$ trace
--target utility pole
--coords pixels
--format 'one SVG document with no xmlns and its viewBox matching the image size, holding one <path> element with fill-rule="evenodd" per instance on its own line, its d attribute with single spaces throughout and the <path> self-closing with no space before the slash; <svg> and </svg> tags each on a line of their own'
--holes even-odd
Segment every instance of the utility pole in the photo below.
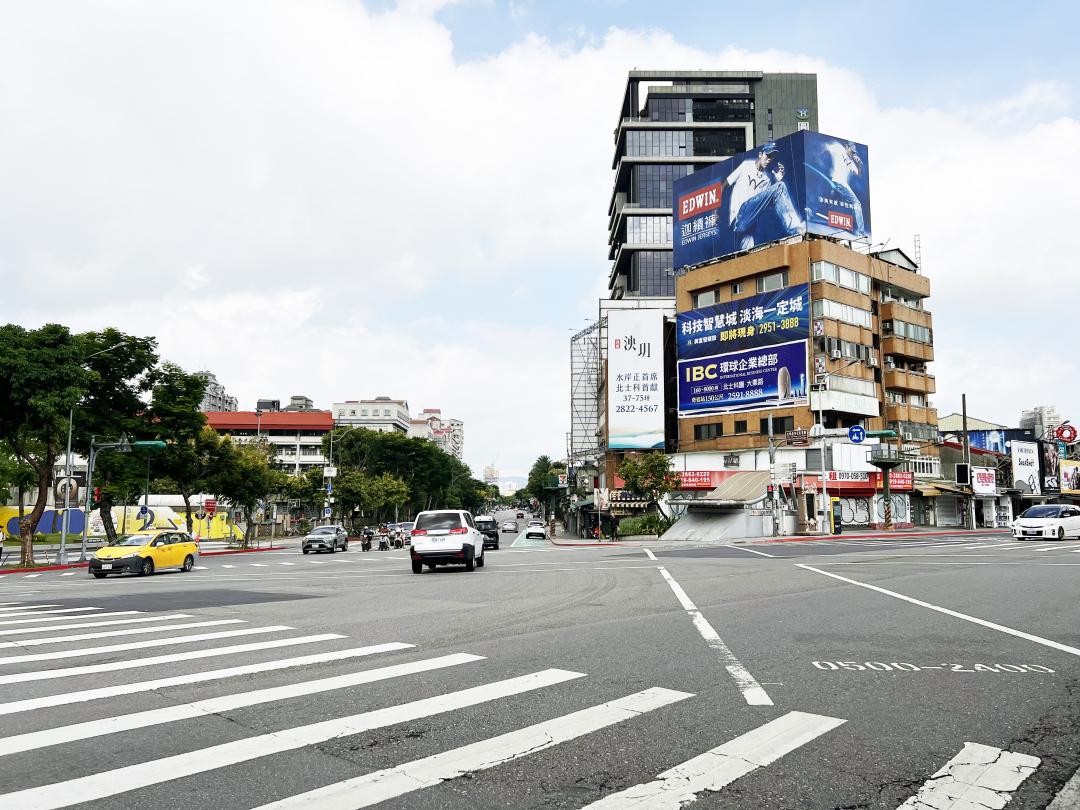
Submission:
<svg viewBox="0 0 1080 810">
<path fill-rule="evenodd" d="M 962 442 L 964 462 L 968 468 L 970 476 L 971 464 L 970 441 L 969 442 L 966 400 L 966 392 L 962 396 L 962 424 L 963 438 Z M 970 495 L 965 497 L 966 509 L 965 528 L 974 530 L 974 498 Z M 970 487 L 970 478 L 969 476 L 969 489 Z"/>
</svg>

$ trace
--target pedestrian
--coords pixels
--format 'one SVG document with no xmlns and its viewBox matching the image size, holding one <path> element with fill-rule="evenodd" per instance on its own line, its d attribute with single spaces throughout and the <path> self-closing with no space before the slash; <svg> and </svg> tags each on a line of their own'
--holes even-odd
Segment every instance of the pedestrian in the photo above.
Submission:
<svg viewBox="0 0 1080 810">
<path fill-rule="evenodd" d="M 599 524 L 593 527 L 593 539 L 599 540 L 601 536 Z"/>
<path fill-rule="evenodd" d="M 613 542 L 617 542 L 619 538 L 618 526 L 618 522 L 614 522 L 612 529 L 611 538 Z"/>
</svg>

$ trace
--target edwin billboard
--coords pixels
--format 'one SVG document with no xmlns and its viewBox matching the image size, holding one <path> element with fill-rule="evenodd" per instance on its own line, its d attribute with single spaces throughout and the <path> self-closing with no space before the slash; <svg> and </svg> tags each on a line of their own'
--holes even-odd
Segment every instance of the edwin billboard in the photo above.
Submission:
<svg viewBox="0 0 1080 810">
<path fill-rule="evenodd" d="M 792 236 L 809 233 L 852 240 L 870 240 L 869 171 L 868 149 L 865 145 L 811 131 L 801 131 L 787 137 L 771 141 L 675 181 L 673 189 L 674 227 L 674 269 L 687 267 Z"/>
<path fill-rule="evenodd" d="M 608 382 L 608 447 L 620 449 L 664 449 L 665 443 L 663 312 L 657 309 L 609 310 L 607 330 Z"/>
</svg>

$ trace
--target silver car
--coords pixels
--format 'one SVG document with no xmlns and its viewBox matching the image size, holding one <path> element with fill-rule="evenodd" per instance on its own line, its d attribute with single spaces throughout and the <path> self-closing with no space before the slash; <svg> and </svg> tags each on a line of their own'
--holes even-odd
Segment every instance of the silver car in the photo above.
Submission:
<svg viewBox="0 0 1080 810">
<path fill-rule="evenodd" d="M 302 539 L 302 551 L 304 555 L 312 551 L 320 552 L 324 551 L 335 552 L 340 548 L 343 552 L 348 550 L 348 536 L 344 528 L 339 525 L 326 525 L 314 528 Z"/>
</svg>

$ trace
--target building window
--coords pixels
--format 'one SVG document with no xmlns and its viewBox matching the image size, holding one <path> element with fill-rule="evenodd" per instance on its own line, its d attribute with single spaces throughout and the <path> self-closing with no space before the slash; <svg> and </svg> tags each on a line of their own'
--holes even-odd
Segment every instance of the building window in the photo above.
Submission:
<svg viewBox="0 0 1080 810">
<path fill-rule="evenodd" d="M 783 288 L 787 285 L 788 275 L 786 270 L 779 272 L 756 278 L 757 292 L 760 293 L 769 292 Z"/>
<path fill-rule="evenodd" d="M 733 296 L 741 294 L 743 291 L 743 282 L 733 282 L 731 285 L 731 293 Z"/>
<path fill-rule="evenodd" d="M 708 424 L 700 424 L 694 426 L 694 437 L 695 441 L 700 441 L 718 438 L 723 436 L 723 428 L 722 423 L 712 423 Z"/>
<path fill-rule="evenodd" d="M 640 207 L 672 209 L 672 193 L 674 181 L 693 173 L 695 167 L 691 165 L 672 164 L 644 165 L 634 166 L 632 172 L 632 201 Z"/>
<path fill-rule="evenodd" d="M 824 317 L 867 328 L 872 328 L 872 315 L 870 311 L 848 305 L 829 299 L 818 299 L 813 301 L 812 310 L 813 317 L 817 318 Z"/>
<path fill-rule="evenodd" d="M 717 288 L 707 290 L 703 290 L 693 294 L 693 306 L 695 309 L 716 304 L 719 300 Z"/>
<path fill-rule="evenodd" d="M 350 416 L 355 417 L 356 415 L 356 410 L 354 409 L 350 409 Z"/>
<path fill-rule="evenodd" d="M 368 411 L 369 410 L 365 409 L 361 411 L 361 415 L 365 417 L 368 416 Z"/>
<path fill-rule="evenodd" d="M 653 244 L 672 245 L 672 216 L 629 216 L 626 221 L 626 230 L 625 243 L 630 244 Z"/>
<path fill-rule="evenodd" d="M 675 280 L 672 271 L 672 251 L 634 251 L 631 257 L 631 268 L 629 284 L 629 291 L 645 296 L 674 296 Z"/>
<path fill-rule="evenodd" d="M 871 290 L 871 280 L 868 275 L 835 265 L 828 261 L 813 262 L 811 268 L 813 281 L 824 280 L 861 293 L 869 294 Z"/>
<path fill-rule="evenodd" d="M 883 334 L 891 334 L 914 341 L 928 344 L 932 343 L 932 331 L 927 327 L 909 323 L 899 320 L 895 320 L 889 321 L 884 321 L 882 327 Z"/>
<path fill-rule="evenodd" d="M 794 416 L 785 416 L 783 417 L 773 417 L 772 421 L 773 427 L 773 435 L 780 435 L 794 429 Z M 760 419 L 759 428 L 759 432 L 764 435 L 768 435 L 769 419 L 766 417 Z"/>
<path fill-rule="evenodd" d="M 734 423 L 734 434 L 743 434 L 747 433 L 747 420 L 736 420 Z"/>
</svg>

